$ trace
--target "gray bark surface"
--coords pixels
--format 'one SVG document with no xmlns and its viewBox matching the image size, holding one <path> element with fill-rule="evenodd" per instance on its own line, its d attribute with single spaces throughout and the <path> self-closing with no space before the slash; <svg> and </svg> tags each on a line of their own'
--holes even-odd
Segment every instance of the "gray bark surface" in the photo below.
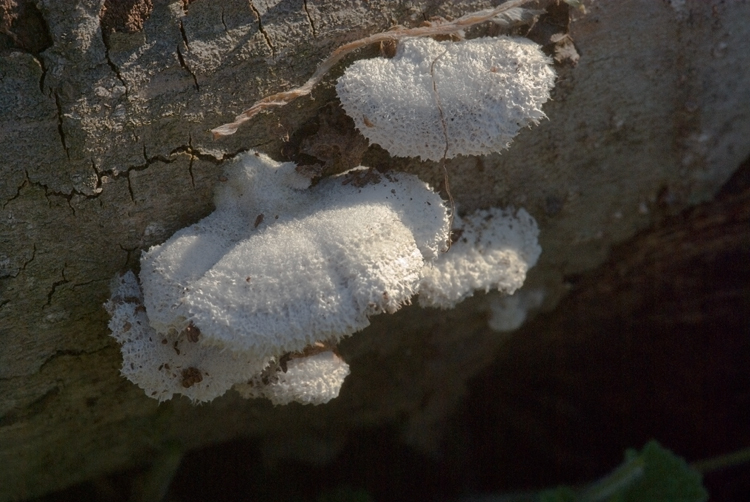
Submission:
<svg viewBox="0 0 750 502">
<path fill-rule="evenodd" d="M 211 213 L 213 188 L 222 172 L 222 162 L 252 147 L 282 161 L 295 141 L 319 152 L 351 140 L 352 131 L 332 135 L 321 129 L 299 141 L 304 127 L 335 103 L 334 83 L 342 65 L 311 95 L 271 114 L 260 115 L 232 137 L 215 142 L 207 131 L 230 120 L 259 97 L 302 84 L 337 45 L 400 24 L 413 27 L 430 15 L 457 16 L 491 5 L 487 2 L 308 0 L 156 2 L 139 30 L 104 31 L 100 18 L 104 0 L 68 2 L 41 0 L 32 5 L 46 22 L 50 45 L 42 50 L 27 47 L 11 26 L 0 40 L 0 208 L 0 466 L 0 501 L 30 497 L 143 462 L 175 440 L 188 449 L 239 436 L 261 438 L 268 458 L 293 457 L 322 463 L 340 449 L 348 430 L 398 421 L 406 441 L 428 452 L 435 448 L 448 416 L 464 394 L 467 380 L 494 360 L 505 339 L 487 328 L 487 296 L 478 295 L 451 311 L 429 311 L 410 306 L 391 316 L 376 316 L 371 327 L 342 343 L 340 349 L 352 369 L 339 398 L 323 407 L 274 407 L 266 402 L 241 400 L 234 392 L 199 408 L 180 398 L 160 405 L 119 375 L 120 351 L 108 334 L 105 309 L 111 280 L 118 272 L 137 268 L 140 251 L 165 240 L 175 231 Z M 744 49 L 750 34 L 750 2 L 586 1 L 587 13 L 570 10 L 568 32 L 581 59 L 560 61 L 553 99 L 543 107 L 550 120 L 521 133 L 507 152 L 481 157 L 460 157 L 447 162 L 452 192 L 461 212 L 489 206 L 523 206 L 539 221 L 543 254 L 526 283 L 545 292 L 544 309 L 552 309 L 565 291 L 565 277 L 593 269 L 606 259 L 612 246 L 628 239 L 660 216 L 712 198 L 750 151 L 750 54 Z M 413 172 L 436 187 L 444 180 L 440 164 L 393 158 L 374 145 L 364 153 L 362 164 Z M 377 55 L 377 47 L 346 59 Z M 550 37 L 540 25 L 538 38 Z"/>
</svg>

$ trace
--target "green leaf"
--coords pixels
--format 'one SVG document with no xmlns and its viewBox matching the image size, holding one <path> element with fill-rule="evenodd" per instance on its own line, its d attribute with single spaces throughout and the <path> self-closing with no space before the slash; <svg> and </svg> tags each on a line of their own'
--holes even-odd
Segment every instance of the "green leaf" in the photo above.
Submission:
<svg viewBox="0 0 750 502">
<path fill-rule="evenodd" d="M 611 474 L 587 488 L 581 495 L 579 500 L 589 502 L 706 502 L 708 495 L 702 484 L 701 475 L 689 467 L 685 460 L 664 448 L 653 440 L 646 444 L 640 453 L 634 450 L 626 451 L 626 461 Z"/>
<path fill-rule="evenodd" d="M 578 500 L 574 490 L 566 486 L 562 486 L 554 489 L 542 491 L 537 498 L 537 502 L 575 502 Z"/>
</svg>

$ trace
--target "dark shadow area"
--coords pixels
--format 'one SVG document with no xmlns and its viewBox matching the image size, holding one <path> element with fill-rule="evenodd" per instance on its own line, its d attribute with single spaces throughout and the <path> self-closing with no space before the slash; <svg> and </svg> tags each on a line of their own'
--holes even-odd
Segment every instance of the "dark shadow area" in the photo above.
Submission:
<svg viewBox="0 0 750 502">
<path fill-rule="evenodd" d="M 713 201 L 668 218 L 616 249 L 600 269 L 571 281 L 571 292 L 552 313 L 537 317 L 515 333 L 491 367 L 475 380 L 469 397 L 454 421 L 454 429 L 448 438 L 461 438 L 451 454 L 474 464 L 465 469 L 475 491 L 494 491 L 586 482 L 598 478 L 622 461 L 625 448 L 640 447 L 652 437 L 691 462 L 750 447 L 750 260 L 750 162 L 745 162 Z M 745 500 L 750 491 L 750 464 L 708 474 L 705 479 L 712 500 Z"/>
</svg>

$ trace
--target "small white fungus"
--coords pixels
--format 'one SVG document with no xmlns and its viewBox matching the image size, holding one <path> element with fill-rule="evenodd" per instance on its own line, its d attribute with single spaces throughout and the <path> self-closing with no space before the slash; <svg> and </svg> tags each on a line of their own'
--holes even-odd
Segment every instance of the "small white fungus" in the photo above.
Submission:
<svg viewBox="0 0 750 502">
<path fill-rule="evenodd" d="M 274 405 L 285 405 L 294 401 L 303 404 L 323 404 L 337 397 L 344 380 L 349 373 L 349 366 L 337 355 L 331 351 L 325 351 L 311 356 L 290 359 L 287 365 L 286 371 L 278 370 L 274 374 L 267 378 L 268 383 L 263 382 L 263 377 L 258 376 L 248 383 L 235 385 L 235 389 L 245 398 L 258 398 L 263 397 L 271 400 Z"/>
<path fill-rule="evenodd" d="M 259 358 L 254 352 L 232 352 L 199 343 L 202 334 L 191 332 L 159 334 L 150 326 L 137 279 L 131 271 L 116 279 L 112 299 L 105 305 L 111 316 L 109 326 L 115 339 L 120 343 L 123 356 L 122 375 L 143 389 L 148 396 L 161 401 L 170 400 L 175 394 L 184 395 L 194 401 L 205 402 L 220 396 L 233 387 L 245 398 L 266 397 L 276 404 L 287 404 L 294 401 L 304 404 L 323 404 L 338 396 L 342 384 L 349 371 L 348 365 L 339 357 L 330 351 L 289 360 L 286 371 L 281 370 L 275 358 Z"/>
<path fill-rule="evenodd" d="M 455 240 L 450 250 L 434 261 L 425 265 L 419 288 L 419 302 L 422 306 L 453 308 L 456 304 L 473 295 L 474 291 L 496 289 L 503 293 L 510 295 L 523 285 L 528 270 L 535 265 L 541 252 L 537 239 L 539 231 L 535 220 L 523 208 L 515 212 L 510 209 L 492 208 L 488 210 L 479 210 L 463 218 L 455 216 L 453 236 Z"/>
<path fill-rule="evenodd" d="M 529 311 L 537 308 L 541 306 L 545 296 L 543 289 L 533 289 L 527 290 L 524 288 L 509 296 L 492 297 L 489 302 L 490 317 L 488 320 L 488 325 L 492 330 L 500 332 L 509 332 L 514 331 L 522 326 L 526 319 Z"/>
<path fill-rule="evenodd" d="M 505 149 L 522 128 L 539 122 L 545 115 L 540 108 L 549 98 L 555 77 L 548 57 L 543 54 L 538 45 L 528 39 L 512 37 L 478 38 L 460 42 L 438 42 L 430 38 L 415 38 L 402 40 L 393 59 L 379 58 L 357 61 L 348 68 L 337 84 L 337 91 L 343 107 L 365 137 L 386 149 L 391 155 L 435 160 L 463 155 L 483 155 Z"/>
<path fill-rule="evenodd" d="M 201 334 L 191 337 L 185 332 L 170 331 L 160 334 L 151 327 L 137 279 L 131 271 L 116 279 L 112 297 L 105 305 L 111 316 L 109 327 L 114 338 L 120 343 L 123 357 L 122 375 L 143 389 L 148 396 L 161 401 L 171 399 L 174 394 L 182 394 L 195 401 L 209 401 L 223 394 L 236 383 L 247 381 L 263 370 L 269 362 L 269 358 L 260 358 L 252 353 L 233 353 L 201 344 Z"/>
</svg>

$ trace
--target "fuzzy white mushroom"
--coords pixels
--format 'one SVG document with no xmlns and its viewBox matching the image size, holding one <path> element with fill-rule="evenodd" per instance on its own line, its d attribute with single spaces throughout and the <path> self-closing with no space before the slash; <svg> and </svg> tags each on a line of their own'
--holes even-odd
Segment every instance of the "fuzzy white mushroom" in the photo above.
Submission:
<svg viewBox="0 0 750 502">
<path fill-rule="evenodd" d="M 283 369 L 275 365 L 271 375 L 258 375 L 248 383 L 235 385 L 235 389 L 245 398 L 259 398 L 263 397 L 271 400 L 274 405 L 285 405 L 295 401 L 304 404 L 323 404 L 337 397 L 344 380 L 349 373 L 349 366 L 337 355 L 330 350 L 308 356 L 292 358 L 286 363 Z"/>
<path fill-rule="evenodd" d="M 230 166 L 225 183 L 217 189 L 215 212 L 143 254 L 141 262 L 141 289 L 132 273 L 121 277 L 107 306 L 112 318 L 109 325 L 115 338 L 121 343 L 124 361 L 123 374 L 159 401 L 181 393 L 197 401 L 210 401 L 233 386 L 259 378 L 288 353 L 299 353 L 319 342 L 333 343 L 369 325 L 368 315 L 395 311 L 416 293 L 424 263 L 436 258 L 447 242 L 448 216 L 442 199 L 414 176 L 402 173 L 381 174 L 361 168 L 327 179 L 308 189 L 311 181 L 298 173 L 293 163 L 279 164 L 262 155 L 249 153 Z M 295 362 L 262 393 L 276 402 L 324 402 L 336 395 L 349 367 L 343 362 L 309 359 Z"/>
<path fill-rule="evenodd" d="M 536 309 L 542 305 L 545 295 L 543 289 L 528 289 L 524 288 L 509 296 L 493 296 L 489 301 L 489 308 L 490 316 L 488 320 L 488 325 L 493 331 L 502 332 L 511 332 L 521 327 L 526 320 L 529 311 Z"/>
<path fill-rule="evenodd" d="M 123 348 L 123 375 L 144 389 L 149 396 L 163 401 L 179 393 L 195 401 L 210 401 L 234 386 L 246 397 L 266 397 L 279 404 L 293 401 L 316 404 L 336 398 L 349 366 L 329 350 L 338 340 L 368 326 L 370 315 L 397 310 L 418 292 L 422 304 L 449 308 L 478 289 L 497 288 L 509 294 L 522 285 L 527 269 L 535 263 L 539 253 L 536 222 L 524 211 L 485 210 L 455 221 L 462 233 L 448 253 L 443 253 L 448 235 L 448 213 L 441 197 L 412 174 L 381 173 L 361 167 L 321 181 L 314 187 L 291 163 L 279 164 L 262 155 L 249 153 L 228 168 L 226 181 L 217 189 L 215 212 L 142 255 L 140 284 L 131 272 L 117 279 L 111 300 L 107 303 L 112 333 Z"/>
<path fill-rule="evenodd" d="M 223 394 L 238 382 L 245 382 L 262 372 L 269 362 L 270 358 L 261 358 L 252 353 L 233 353 L 201 344 L 201 334 L 192 328 L 179 332 L 175 330 L 159 333 L 150 325 L 138 282 L 133 272 L 128 272 L 114 281 L 112 298 L 105 305 L 111 316 L 109 327 L 114 338 L 120 343 L 123 357 L 122 375 L 143 389 L 148 396 L 161 401 L 171 399 L 174 394 L 184 395 L 194 401 L 209 401 Z"/>
<path fill-rule="evenodd" d="M 483 155 L 505 149 L 522 128 L 536 123 L 545 116 L 540 107 L 549 98 L 555 77 L 549 58 L 542 53 L 538 45 L 528 39 L 512 37 L 478 38 L 460 42 L 438 42 L 429 38 L 415 38 L 402 40 L 393 59 L 379 58 L 357 61 L 348 68 L 337 84 L 337 91 L 343 107 L 365 137 L 386 149 L 391 155 L 435 160 L 463 155 Z"/>
<path fill-rule="evenodd" d="M 382 175 L 361 169 L 320 181 L 314 188 L 303 190 L 294 163 L 279 164 L 260 154 L 248 154 L 230 168 L 228 181 L 216 195 L 216 211 L 198 223 L 177 232 L 169 241 L 144 253 L 141 263 L 144 300 L 152 326 L 161 332 L 184 329 L 191 323 L 201 330 L 203 343 L 216 345 L 232 351 L 252 351 L 262 358 L 301 350 L 317 341 L 335 341 L 369 325 L 368 315 L 395 311 L 416 293 L 424 260 L 434 259 L 444 245 L 448 224 L 447 210 L 439 196 L 413 175 L 398 173 Z"/>
<path fill-rule="evenodd" d="M 523 285 L 528 269 L 535 265 L 541 253 L 537 238 L 539 231 L 535 220 L 523 208 L 516 211 L 509 209 L 492 208 L 487 210 L 479 210 L 463 218 L 455 216 L 453 234 L 455 241 L 449 251 L 424 267 L 419 288 L 419 303 L 423 306 L 451 308 L 478 290 L 488 291 L 493 288 L 510 295 Z"/>
<path fill-rule="evenodd" d="M 328 349 L 308 356 L 297 355 L 282 365 L 278 364 L 279 358 L 260 358 L 251 351 L 235 353 L 199 343 L 202 334 L 191 327 L 178 333 L 173 330 L 165 334 L 159 334 L 150 326 L 138 281 L 131 271 L 115 279 L 112 298 L 105 305 L 111 316 L 109 326 L 115 339 L 120 343 L 123 356 L 122 375 L 143 389 L 148 396 L 161 401 L 169 400 L 176 394 L 183 395 L 197 402 L 209 401 L 223 394 L 233 387 L 245 398 L 268 398 L 275 404 L 287 404 L 294 401 L 304 404 L 323 404 L 338 396 L 342 384 L 349 372 L 349 367 L 341 358 Z"/>
</svg>

